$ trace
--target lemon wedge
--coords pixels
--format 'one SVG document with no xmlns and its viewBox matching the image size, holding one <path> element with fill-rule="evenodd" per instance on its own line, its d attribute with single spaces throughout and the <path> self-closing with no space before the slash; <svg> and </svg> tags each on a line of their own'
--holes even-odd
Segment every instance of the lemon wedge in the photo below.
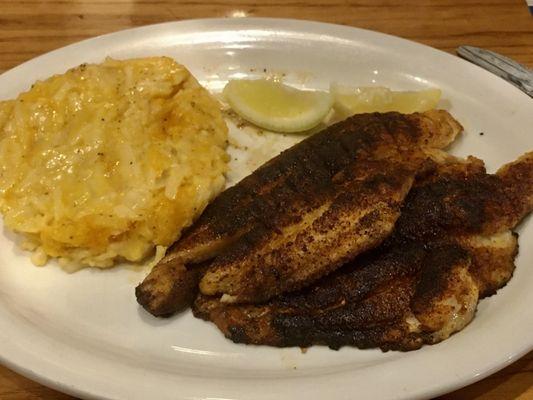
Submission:
<svg viewBox="0 0 533 400">
<path fill-rule="evenodd" d="M 224 97 L 235 112 L 248 121 L 260 127 L 271 131 L 289 133 L 306 131 L 318 125 L 328 114 L 333 104 L 332 96 L 328 92 L 316 91 L 303 91 L 272 80 L 259 79 L 255 80 L 230 80 L 223 90 Z"/>
<path fill-rule="evenodd" d="M 359 113 L 396 111 L 402 113 L 424 112 L 435 108 L 441 97 L 441 91 L 435 88 L 418 91 L 393 91 L 384 87 L 364 87 L 352 88 L 341 86 L 337 84 L 331 84 L 330 91 L 334 99 L 334 108 L 343 116 L 347 116 Z"/>
</svg>

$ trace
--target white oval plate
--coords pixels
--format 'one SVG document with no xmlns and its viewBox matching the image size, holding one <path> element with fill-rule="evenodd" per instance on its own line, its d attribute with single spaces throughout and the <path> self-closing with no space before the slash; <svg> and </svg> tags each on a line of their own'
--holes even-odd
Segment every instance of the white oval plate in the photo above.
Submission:
<svg viewBox="0 0 533 400">
<path fill-rule="evenodd" d="M 193 318 L 189 311 L 166 320 L 155 319 L 138 307 L 132 290 L 147 272 L 121 267 L 108 271 L 86 270 L 69 275 L 54 265 L 39 269 L 30 264 L 28 255 L 16 249 L 12 235 L 4 229 L 0 239 L 0 357 L 2 362 L 30 378 L 68 393 L 87 398 L 120 399 L 183 399 L 187 398 L 248 399 L 298 398 L 315 399 L 409 399 L 428 398 L 476 381 L 514 361 L 533 347 L 533 289 L 533 247 L 533 225 L 525 223 L 520 229 L 522 246 L 514 279 L 497 295 L 482 301 L 475 320 L 461 332 L 440 344 L 407 353 L 347 348 L 336 351 L 314 346 L 305 355 L 297 348 L 282 349 L 237 345 L 225 339 L 213 325 Z M 168 55 L 186 65 L 205 85 L 218 90 L 228 78 L 286 71 L 288 82 L 311 88 L 327 88 L 331 81 L 361 85 L 379 84 L 398 89 L 415 89 L 430 85 L 442 88 L 446 106 L 465 127 L 466 133 L 452 149 L 455 154 L 480 156 L 493 169 L 533 148 L 533 101 L 510 84 L 457 58 L 436 50 L 398 38 L 354 28 L 292 20 L 248 19 L 224 19 L 177 22 L 124 31 L 75 44 L 34 59 L 0 76 L 1 98 L 10 98 L 27 89 L 32 82 L 85 62 L 100 62 L 107 56 L 120 58 L 151 55 Z"/>
</svg>

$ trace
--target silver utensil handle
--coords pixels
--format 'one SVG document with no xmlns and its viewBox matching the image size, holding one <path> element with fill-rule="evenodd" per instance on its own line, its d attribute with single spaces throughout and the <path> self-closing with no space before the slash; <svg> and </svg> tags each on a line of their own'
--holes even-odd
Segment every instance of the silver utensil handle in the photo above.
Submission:
<svg viewBox="0 0 533 400">
<path fill-rule="evenodd" d="M 456 50 L 459 56 L 503 78 L 523 91 L 531 97 L 533 97 L 533 72 L 517 62 L 497 53 L 487 50 L 471 46 L 461 46 Z"/>
</svg>

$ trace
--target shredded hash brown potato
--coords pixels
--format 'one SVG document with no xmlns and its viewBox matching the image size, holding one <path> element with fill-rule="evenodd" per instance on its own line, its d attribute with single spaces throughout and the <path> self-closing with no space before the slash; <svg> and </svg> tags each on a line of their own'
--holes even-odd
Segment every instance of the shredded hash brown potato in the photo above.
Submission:
<svg viewBox="0 0 533 400">
<path fill-rule="evenodd" d="M 35 84 L 15 100 L 0 102 L 0 208 L 6 226 L 24 236 L 23 248 L 34 251 L 32 259 L 38 266 L 46 263 L 48 257 L 58 257 L 61 265 L 74 269 L 84 266 L 109 267 L 119 260 L 139 261 L 151 254 L 156 246 L 168 246 L 178 238 L 183 228 L 191 224 L 211 199 L 223 189 L 228 159 L 226 152 L 227 128 L 220 112 L 219 105 L 185 68 L 169 58 L 159 57 L 120 61 L 108 59 L 103 64 L 83 65 Z"/>
</svg>

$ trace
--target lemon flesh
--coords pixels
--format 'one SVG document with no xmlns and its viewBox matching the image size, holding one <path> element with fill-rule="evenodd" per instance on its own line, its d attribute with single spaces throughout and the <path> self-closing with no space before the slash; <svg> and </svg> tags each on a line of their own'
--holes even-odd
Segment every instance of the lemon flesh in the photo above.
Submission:
<svg viewBox="0 0 533 400">
<path fill-rule="evenodd" d="M 418 91 L 393 91 L 384 87 L 368 87 L 350 88 L 341 86 L 336 84 L 332 84 L 330 90 L 334 99 L 334 109 L 343 116 L 347 116 L 360 113 L 379 112 L 389 112 L 394 111 L 407 114 L 417 112 L 424 112 L 435 108 L 441 97 L 441 91 L 435 88 Z"/>
<path fill-rule="evenodd" d="M 262 128 L 277 132 L 289 133 L 306 131 L 318 125 L 328 114 L 333 104 L 332 96 L 328 92 L 316 91 L 303 91 L 272 80 L 259 79 L 255 80 L 230 80 L 223 90 L 224 97 L 235 112 L 248 121 Z"/>
</svg>

